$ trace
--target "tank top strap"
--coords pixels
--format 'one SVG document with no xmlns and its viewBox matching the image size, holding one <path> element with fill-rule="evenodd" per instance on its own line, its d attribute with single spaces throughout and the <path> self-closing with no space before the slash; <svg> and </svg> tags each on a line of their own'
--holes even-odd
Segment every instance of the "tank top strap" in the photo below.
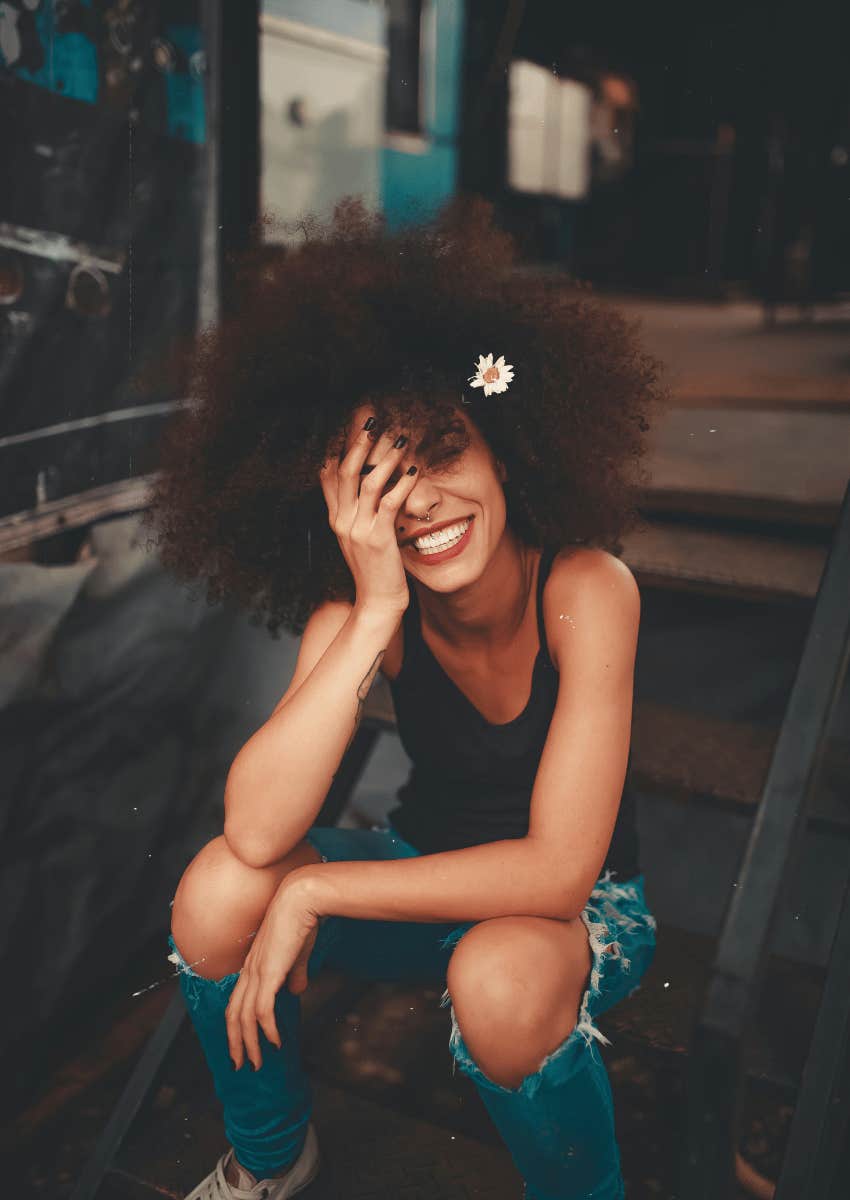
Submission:
<svg viewBox="0 0 850 1200">
<path fill-rule="evenodd" d="M 424 644 L 421 632 L 421 623 L 418 600 L 415 586 L 409 582 L 410 602 L 402 617 L 404 644 L 402 668 L 403 671 L 416 654 L 420 653 Z M 557 549 L 552 547 L 543 549 L 539 566 L 536 591 L 536 609 L 538 637 L 543 659 L 548 665 L 553 666 L 548 648 L 543 609 L 543 592 Z"/>
<path fill-rule="evenodd" d="M 537 625 L 539 642 L 543 660 L 554 669 L 554 665 L 549 654 L 543 608 L 543 592 L 557 549 L 553 547 L 544 547 L 541 557 L 538 572 L 536 595 Z"/>
</svg>

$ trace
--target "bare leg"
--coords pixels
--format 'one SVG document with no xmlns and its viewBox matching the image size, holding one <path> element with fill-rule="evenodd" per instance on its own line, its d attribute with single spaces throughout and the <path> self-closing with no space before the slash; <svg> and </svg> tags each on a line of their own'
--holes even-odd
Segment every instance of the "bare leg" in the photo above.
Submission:
<svg viewBox="0 0 850 1200">
<path fill-rule="evenodd" d="M 223 836 L 219 836 L 203 847 L 186 869 L 175 894 L 172 910 L 172 934 L 185 960 L 192 964 L 196 973 L 212 980 L 240 970 L 251 943 L 250 935 L 258 929 L 269 904 L 283 878 L 296 867 L 322 861 L 318 851 L 304 839 L 278 862 L 267 867 L 257 868 L 248 866 L 234 855 Z"/>
</svg>

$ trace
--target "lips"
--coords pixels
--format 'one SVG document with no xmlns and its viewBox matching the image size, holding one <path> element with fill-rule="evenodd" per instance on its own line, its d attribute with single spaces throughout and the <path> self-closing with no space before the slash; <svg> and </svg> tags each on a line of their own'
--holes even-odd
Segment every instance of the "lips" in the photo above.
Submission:
<svg viewBox="0 0 850 1200">
<path fill-rule="evenodd" d="M 437 565 L 462 553 L 470 541 L 474 525 L 474 518 L 469 516 L 467 528 L 459 539 L 450 543 L 445 549 L 423 552 L 414 546 L 410 547 L 416 556 L 417 564 L 424 566 Z M 464 522 L 449 522 L 448 525 L 461 524 Z"/>
<path fill-rule="evenodd" d="M 467 520 L 472 520 L 472 513 L 467 515 L 438 523 L 433 525 L 428 523 L 426 528 L 420 530 L 416 533 L 404 539 L 401 544 L 404 545 L 412 545 L 417 538 L 427 534 L 439 532 L 441 530 L 461 523 Z"/>
</svg>

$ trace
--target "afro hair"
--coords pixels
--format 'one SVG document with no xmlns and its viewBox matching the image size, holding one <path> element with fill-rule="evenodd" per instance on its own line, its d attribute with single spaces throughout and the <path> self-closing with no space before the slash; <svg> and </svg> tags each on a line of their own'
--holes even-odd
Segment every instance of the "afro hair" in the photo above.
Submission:
<svg viewBox="0 0 850 1200">
<path fill-rule="evenodd" d="M 458 457 L 469 443 L 460 405 L 507 468 L 507 524 L 528 547 L 592 544 L 619 553 L 621 535 L 641 520 L 637 509 L 650 414 L 664 396 L 658 363 L 642 351 L 634 328 L 614 310 L 592 299 L 586 287 L 550 283 L 518 267 L 516 242 L 494 223 L 492 205 L 479 197 L 455 197 L 432 217 L 395 232 L 357 196 L 340 201 L 326 224 L 311 214 L 297 224 L 298 241 L 281 246 L 259 240 L 235 262 L 235 301 L 219 324 L 202 332 L 176 356 L 192 400 L 169 421 L 159 447 L 159 468 L 145 520 L 165 566 L 185 582 L 205 584 L 208 604 L 229 600 L 246 608 L 276 636 L 281 625 L 297 635 L 323 599 L 354 599 L 352 578 L 331 528 L 317 473 L 329 454 L 341 449 L 354 408 L 372 403 L 381 425 L 417 430 L 416 452 L 426 469 L 438 469 Z M 480 354 L 504 354 L 516 373 L 507 391 L 487 397 L 468 383 Z"/>
</svg>

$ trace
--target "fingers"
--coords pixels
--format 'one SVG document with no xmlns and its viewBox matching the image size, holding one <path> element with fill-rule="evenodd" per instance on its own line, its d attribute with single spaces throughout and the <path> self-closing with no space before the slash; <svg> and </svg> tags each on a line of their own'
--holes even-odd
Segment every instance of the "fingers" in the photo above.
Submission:
<svg viewBox="0 0 850 1200">
<path fill-rule="evenodd" d="M 367 428 L 368 420 L 358 433 L 341 462 L 329 460 L 320 471 L 320 480 L 328 509 L 330 524 L 336 534 L 350 534 L 356 522 L 364 528 L 370 528 L 378 511 L 394 514 L 415 485 L 416 466 L 411 466 L 411 474 L 403 472 L 387 491 L 388 484 L 409 453 L 409 441 L 406 435 L 398 434 L 396 430 L 386 430 L 375 438 L 374 418 L 371 430 Z"/>
<path fill-rule="evenodd" d="M 262 1063 L 256 1016 L 256 995 L 259 984 L 258 978 L 254 976 L 249 976 L 240 1013 L 239 1029 L 246 1053 L 255 1070 L 259 1070 Z"/>
<path fill-rule="evenodd" d="M 316 938 L 315 931 L 307 940 L 291 968 L 287 978 L 287 985 L 290 992 L 295 995 L 300 995 L 306 990 L 309 981 L 308 972 L 308 964 Z"/>
<path fill-rule="evenodd" d="M 261 982 L 260 977 L 247 971 L 243 968 L 226 1009 L 225 1018 L 229 1051 L 235 1069 L 242 1069 L 246 1056 L 256 1071 L 263 1065 L 258 1032 L 259 1024 L 271 1044 L 280 1049 L 282 1043 L 274 1015 L 274 1004 L 277 990 L 270 979 Z"/>
<path fill-rule="evenodd" d="M 367 529 L 371 527 L 378 512 L 392 507 L 392 502 L 386 505 L 387 497 L 394 493 L 393 500 L 399 505 L 415 484 L 416 468 L 410 475 L 405 468 L 405 460 L 409 453 L 409 440 L 404 434 L 394 438 L 393 432 L 389 432 L 380 439 L 388 445 L 380 459 L 360 483 L 358 506 L 351 532 L 358 528 Z"/>
<path fill-rule="evenodd" d="M 336 521 L 344 526 L 342 532 L 348 531 L 356 513 L 362 470 L 366 459 L 375 444 L 365 427 L 359 432 L 351 447 L 337 469 L 337 508 Z"/>
<path fill-rule="evenodd" d="M 279 1050 L 281 1047 L 281 1039 L 276 1023 L 274 1011 L 275 998 L 278 990 L 273 981 L 269 978 L 260 980 L 256 993 L 253 1025 L 256 1033 L 256 1026 L 258 1022 L 269 1042 Z"/>
<path fill-rule="evenodd" d="M 230 1056 L 235 1069 L 241 1069 L 245 1060 L 243 1040 L 241 1034 L 241 1013 L 245 991 L 247 986 L 247 976 L 240 973 L 225 1012 L 225 1018 L 227 1037 Z"/>
<path fill-rule="evenodd" d="M 415 486 L 418 478 L 416 465 L 412 464 L 400 477 L 393 487 L 386 491 L 379 503 L 377 513 L 378 519 L 394 526 L 398 512 L 408 496 Z"/>
</svg>

